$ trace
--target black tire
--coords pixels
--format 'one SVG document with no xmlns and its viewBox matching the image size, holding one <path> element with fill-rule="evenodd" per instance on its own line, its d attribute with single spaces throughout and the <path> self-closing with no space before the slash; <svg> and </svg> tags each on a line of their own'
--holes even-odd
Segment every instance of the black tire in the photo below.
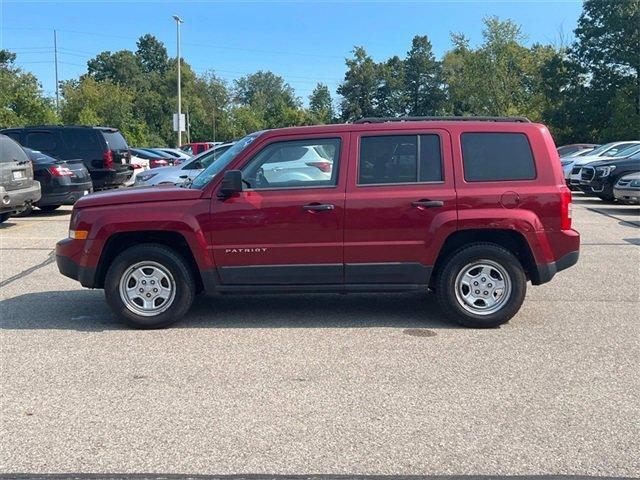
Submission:
<svg viewBox="0 0 640 480">
<path fill-rule="evenodd" d="M 10 211 L 9 213 L 1 213 L 0 216 L 0 223 L 2 223 L 6 221 L 11 215 Z"/>
<path fill-rule="evenodd" d="M 140 244 L 121 252 L 113 261 L 109 267 L 105 278 L 104 289 L 107 302 L 116 315 L 127 324 L 135 328 L 150 329 L 163 328 L 174 323 L 182 318 L 192 305 L 196 290 L 196 286 L 193 273 L 185 259 L 171 248 L 158 244 Z M 164 311 L 153 316 L 146 316 L 140 315 L 131 310 L 120 296 L 120 280 L 130 266 L 145 261 L 155 262 L 169 271 L 174 280 L 175 296 L 169 307 Z"/>
<path fill-rule="evenodd" d="M 62 205 L 48 205 L 44 206 L 40 206 L 38 207 L 41 211 L 46 212 L 52 212 L 58 209 Z"/>
<path fill-rule="evenodd" d="M 498 245 L 490 243 L 475 243 L 452 254 L 446 261 L 437 278 L 436 294 L 440 305 L 446 315 L 460 324 L 468 327 L 479 328 L 493 328 L 508 322 L 519 310 L 524 300 L 526 292 L 526 275 L 518 259 L 508 250 Z M 492 313 L 476 314 L 464 308 L 456 295 L 456 279 L 459 273 L 468 265 L 481 260 L 488 260 L 502 267 L 509 277 L 511 288 L 510 294 L 504 304 L 496 311 Z"/>
<path fill-rule="evenodd" d="M 33 207 L 30 205 L 29 204 L 26 208 L 18 213 L 14 213 L 13 216 L 18 218 L 27 217 L 33 213 Z"/>
</svg>

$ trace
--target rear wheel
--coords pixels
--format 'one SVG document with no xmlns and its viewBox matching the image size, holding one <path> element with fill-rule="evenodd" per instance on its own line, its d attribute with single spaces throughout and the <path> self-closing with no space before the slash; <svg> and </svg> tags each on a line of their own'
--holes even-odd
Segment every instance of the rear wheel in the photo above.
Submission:
<svg viewBox="0 0 640 480">
<path fill-rule="evenodd" d="M 52 212 L 59 208 L 60 208 L 61 205 L 48 205 L 44 206 L 39 206 L 38 208 L 44 212 Z"/>
<path fill-rule="evenodd" d="M 189 309 L 193 301 L 196 288 L 193 275 L 186 261 L 177 253 L 164 245 L 154 244 L 143 244 L 129 248 L 117 256 L 108 269 L 104 286 L 107 302 L 118 317 L 131 326 L 138 328 L 163 328 L 179 320 Z"/>
<path fill-rule="evenodd" d="M 526 291 L 526 275 L 518 259 L 509 251 L 498 245 L 487 243 L 478 243 L 462 249 L 453 254 L 446 262 L 437 281 L 437 294 L 439 302 L 446 315 L 464 326 L 479 328 L 487 328 L 496 327 L 509 321 L 520 310 Z"/>
</svg>

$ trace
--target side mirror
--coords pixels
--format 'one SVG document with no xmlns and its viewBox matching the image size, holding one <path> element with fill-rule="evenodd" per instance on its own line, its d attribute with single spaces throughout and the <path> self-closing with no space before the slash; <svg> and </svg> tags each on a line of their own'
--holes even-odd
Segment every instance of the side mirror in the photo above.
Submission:
<svg viewBox="0 0 640 480">
<path fill-rule="evenodd" d="M 243 191 L 242 176 L 242 172 L 239 170 L 227 170 L 224 174 L 218 194 L 218 199 L 224 199 L 228 198 L 234 194 Z"/>
</svg>

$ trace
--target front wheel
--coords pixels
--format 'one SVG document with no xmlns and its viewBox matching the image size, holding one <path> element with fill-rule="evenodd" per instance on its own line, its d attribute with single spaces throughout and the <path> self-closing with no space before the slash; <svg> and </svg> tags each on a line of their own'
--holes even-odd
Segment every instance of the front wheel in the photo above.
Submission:
<svg viewBox="0 0 640 480">
<path fill-rule="evenodd" d="M 193 301 L 196 288 L 193 275 L 186 261 L 177 253 L 164 245 L 154 244 L 141 244 L 125 250 L 116 257 L 107 271 L 104 288 L 107 302 L 118 317 L 131 326 L 138 328 L 160 328 L 165 327 L 179 320 L 189 309 Z"/>
<path fill-rule="evenodd" d="M 6 221 L 11 215 L 10 211 L 9 213 L 0 213 L 0 223 L 2 223 Z"/>
<path fill-rule="evenodd" d="M 487 243 L 478 243 L 462 249 L 453 254 L 446 262 L 437 281 L 437 295 L 440 304 L 446 315 L 464 326 L 479 328 L 492 328 L 508 322 L 520 309 L 526 293 L 526 275 L 518 259 L 509 251 L 498 245 Z"/>
</svg>

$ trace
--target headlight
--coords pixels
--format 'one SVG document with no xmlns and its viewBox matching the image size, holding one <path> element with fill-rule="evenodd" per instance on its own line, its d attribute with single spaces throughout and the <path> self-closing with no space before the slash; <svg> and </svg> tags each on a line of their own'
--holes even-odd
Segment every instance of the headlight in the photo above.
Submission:
<svg viewBox="0 0 640 480">
<path fill-rule="evenodd" d="M 606 177 L 610 175 L 615 169 L 617 167 L 613 166 L 604 166 L 600 167 L 596 167 L 596 171 L 599 177 Z"/>
<path fill-rule="evenodd" d="M 640 179 L 636 179 L 638 180 L 633 180 L 630 182 L 630 186 L 633 187 L 640 187 Z"/>
<path fill-rule="evenodd" d="M 573 163 L 573 161 L 571 160 L 561 160 L 561 164 L 564 168 L 565 167 Z"/>
</svg>

